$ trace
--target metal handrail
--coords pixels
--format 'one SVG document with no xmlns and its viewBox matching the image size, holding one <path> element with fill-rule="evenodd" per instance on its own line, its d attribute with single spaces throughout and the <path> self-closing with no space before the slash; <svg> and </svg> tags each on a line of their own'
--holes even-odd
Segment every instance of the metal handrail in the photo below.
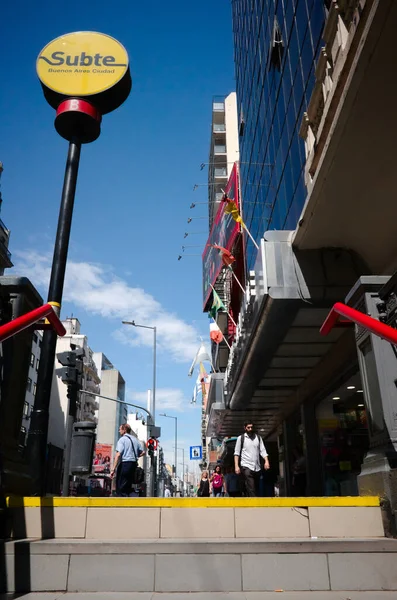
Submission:
<svg viewBox="0 0 397 600">
<path fill-rule="evenodd" d="M 329 334 L 338 321 L 341 316 L 358 325 L 363 327 L 372 333 L 397 346 L 397 330 L 385 324 L 380 321 L 342 303 L 338 302 L 335 303 L 320 329 L 320 334 L 324 336 Z"/>
<path fill-rule="evenodd" d="M 51 304 L 48 303 L 44 305 L 16 318 L 0 327 L 0 342 L 1 342 L 17 334 L 46 317 L 59 336 L 63 336 L 66 334 L 66 330 L 53 308 Z"/>
</svg>

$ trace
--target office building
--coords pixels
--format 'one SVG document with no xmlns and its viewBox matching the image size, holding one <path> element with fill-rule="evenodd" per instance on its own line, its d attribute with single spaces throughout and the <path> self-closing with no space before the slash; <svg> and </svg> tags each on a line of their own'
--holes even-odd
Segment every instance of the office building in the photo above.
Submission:
<svg viewBox="0 0 397 600">
<path fill-rule="evenodd" d="M 83 377 L 82 388 L 94 393 L 99 391 L 99 378 L 93 358 L 93 352 L 89 346 L 87 336 L 81 333 L 81 324 L 77 318 L 73 317 L 62 321 L 67 333 L 62 337 L 58 337 L 57 341 L 56 354 L 69 351 L 74 347 L 83 348 L 84 352 L 83 361 Z M 55 362 L 51 394 L 48 439 L 48 443 L 63 449 L 64 445 L 68 407 L 67 386 L 56 373 L 56 370 L 63 367 L 56 358 Z M 96 397 L 81 393 L 77 408 L 76 421 L 91 421 L 96 422 L 96 411 L 98 408 Z"/>
<path fill-rule="evenodd" d="M 10 234 L 10 230 L 6 226 L 0 218 L 0 276 L 4 275 L 4 270 L 13 266 L 11 259 L 11 254 L 8 248 L 9 244 Z M 2 185 L 1 187 L 2 174 L 4 170 L 3 164 L 4 163 L 0 162 L 0 211 L 1 213 L 2 201 Z"/>
<path fill-rule="evenodd" d="M 272 452 L 271 462 L 279 479 L 281 494 L 343 495 L 376 492 L 396 506 L 394 483 L 397 479 L 397 423 L 395 416 L 397 393 L 395 384 L 396 356 L 391 345 L 361 326 L 334 327 L 327 336 L 319 330 L 336 301 L 395 327 L 396 278 L 391 278 L 397 267 L 397 232 L 394 193 L 397 181 L 393 160 L 396 131 L 394 112 L 397 90 L 392 73 L 397 57 L 393 36 L 397 23 L 397 4 L 391 0 L 350 0 L 322 2 L 311 0 L 270 0 L 259 2 L 236 0 L 232 3 L 240 141 L 242 206 L 245 221 L 260 249 L 245 236 L 246 287 L 224 378 L 224 389 L 219 394 L 211 384 L 207 405 L 207 432 L 218 439 L 240 434 L 244 419 L 252 419 Z M 301 464 L 305 484 L 298 491 L 294 482 L 297 464 Z"/>
<path fill-rule="evenodd" d="M 98 398 L 99 409 L 97 413 L 97 442 L 103 444 L 107 444 L 111 445 L 114 452 L 119 436 L 119 428 L 121 424 L 127 422 L 127 406 L 123 405 L 125 398 L 125 381 L 118 369 L 117 370 L 103 352 L 98 352 L 93 355 L 94 360 L 100 380 L 100 394 L 107 397 L 118 400 L 118 403 L 104 398 Z"/>
<path fill-rule="evenodd" d="M 32 344 L 29 362 L 28 378 L 27 379 L 26 392 L 21 427 L 19 444 L 21 448 L 25 446 L 27 442 L 27 436 L 29 429 L 31 412 L 33 408 L 36 391 L 38 371 L 41 351 L 42 335 L 40 331 L 34 331 L 32 338 Z"/>
<path fill-rule="evenodd" d="M 212 116 L 208 170 L 209 229 L 211 228 L 219 207 L 223 194 L 225 188 L 233 168 L 234 163 L 239 160 L 239 148 L 237 118 L 236 93 L 233 92 L 223 97 L 214 97 L 212 103 Z"/>
</svg>

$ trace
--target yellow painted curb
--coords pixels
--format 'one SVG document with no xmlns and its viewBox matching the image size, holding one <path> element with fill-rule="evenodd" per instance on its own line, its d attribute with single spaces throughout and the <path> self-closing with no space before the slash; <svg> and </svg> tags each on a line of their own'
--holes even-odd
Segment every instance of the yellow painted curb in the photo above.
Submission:
<svg viewBox="0 0 397 600">
<path fill-rule="evenodd" d="M 340 497 L 262 498 L 138 498 L 66 497 L 7 497 L 7 506 L 11 508 L 26 507 L 107 507 L 111 508 L 120 507 L 134 507 L 187 508 L 212 508 L 269 507 L 376 507 L 380 505 L 380 499 L 376 496 L 359 496 L 355 497 Z"/>
</svg>

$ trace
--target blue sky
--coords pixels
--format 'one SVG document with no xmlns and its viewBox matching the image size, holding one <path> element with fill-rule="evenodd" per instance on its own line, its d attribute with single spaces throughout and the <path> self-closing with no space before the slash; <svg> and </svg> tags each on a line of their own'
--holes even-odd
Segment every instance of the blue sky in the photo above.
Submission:
<svg viewBox="0 0 397 600">
<path fill-rule="evenodd" d="M 158 327 L 158 410 L 178 416 L 180 447 L 200 444 L 200 408 L 190 406 L 195 377 L 186 377 L 201 334 L 208 343 L 209 321 L 202 313 L 201 258 L 187 256 L 177 262 L 183 244 L 205 244 L 206 235 L 193 235 L 184 240 L 184 231 L 203 232 L 207 221 L 197 219 L 187 226 L 187 217 L 207 215 L 206 204 L 190 210 L 191 201 L 205 201 L 208 193 L 204 186 L 193 192 L 193 185 L 206 182 L 206 172 L 199 169 L 208 156 L 212 97 L 235 90 L 230 0 L 215 0 L 159 2 L 102 1 L 82 3 L 74 1 L 54 3 L 44 0 L 38 3 L 18 2 L 2 7 L 2 34 L 0 38 L 1 90 L 0 95 L 0 159 L 4 164 L 2 183 L 3 203 L 1 217 L 11 231 L 10 247 L 15 267 L 10 273 L 28 276 L 46 299 L 48 277 L 57 222 L 67 145 L 56 133 L 53 126 L 54 112 L 44 99 L 35 71 L 36 56 L 49 41 L 66 32 L 89 30 L 107 33 L 123 43 L 129 54 L 133 88 L 125 105 L 103 118 L 101 138 L 83 148 L 77 190 L 62 316 L 77 315 L 94 351 L 103 351 L 125 377 L 130 401 L 143 401 L 152 380 L 152 332 L 120 326 L 123 318 Z M 167 457 L 171 461 L 174 420 L 158 418 Z M 186 253 L 201 253 L 201 248 L 186 249 Z"/>
</svg>

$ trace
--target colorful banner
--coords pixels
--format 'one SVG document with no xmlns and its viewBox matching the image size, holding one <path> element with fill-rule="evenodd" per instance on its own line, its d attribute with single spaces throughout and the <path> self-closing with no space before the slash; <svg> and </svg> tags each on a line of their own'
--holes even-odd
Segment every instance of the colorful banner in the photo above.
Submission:
<svg viewBox="0 0 397 600">
<path fill-rule="evenodd" d="M 103 473 L 105 474 L 110 473 L 112 461 L 113 446 L 109 444 L 100 444 L 98 442 L 95 446 L 95 449 L 93 465 L 93 473 Z"/>
<path fill-rule="evenodd" d="M 227 203 L 221 202 L 218 210 L 206 245 L 204 250 L 202 259 L 203 265 L 203 311 L 208 310 L 208 302 L 212 292 L 211 285 L 215 285 L 216 281 L 223 266 L 222 256 L 217 248 L 211 246 L 218 245 L 230 251 L 231 251 L 240 230 L 240 225 L 234 221 L 231 214 L 226 214 L 225 210 Z M 229 180 L 225 189 L 227 196 L 235 202 L 237 207 L 239 207 L 239 199 L 238 168 L 236 163 L 233 167 Z"/>
</svg>

